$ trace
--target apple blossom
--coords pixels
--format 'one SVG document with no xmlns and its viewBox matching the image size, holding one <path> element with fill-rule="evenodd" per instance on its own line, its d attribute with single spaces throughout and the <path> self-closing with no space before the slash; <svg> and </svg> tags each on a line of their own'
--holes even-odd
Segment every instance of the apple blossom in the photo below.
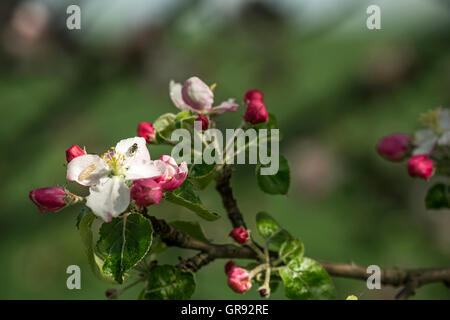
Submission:
<svg viewBox="0 0 450 320">
<path fill-rule="evenodd" d="M 185 180 L 188 173 L 187 162 L 182 162 L 179 167 L 173 157 L 166 155 L 162 155 L 159 160 L 165 164 L 165 171 L 158 177 L 154 180 L 159 183 L 163 190 L 167 191 L 171 191 L 179 187 Z"/>
<path fill-rule="evenodd" d="M 107 152 L 101 157 L 97 155 L 89 154 L 77 157 L 68 164 L 67 171 L 67 180 L 71 181 L 75 181 L 84 186 L 89 186 L 90 193 L 86 198 L 86 205 L 98 216 L 108 222 L 119 215 L 126 210 L 130 202 L 130 189 L 125 181 L 156 177 L 161 176 L 166 170 L 166 164 L 162 161 L 151 161 L 145 140 L 142 136 L 121 140 L 111 151 Z"/>
<path fill-rule="evenodd" d="M 450 109 L 439 109 L 431 111 L 423 115 L 422 114 L 422 118 L 429 128 L 417 131 L 414 137 L 414 146 L 413 155 L 424 154 L 431 154 L 436 144 L 440 146 L 450 146 Z"/>
<path fill-rule="evenodd" d="M 410 158 L 407 164 L 407 166 L 408 172 L 411 177 L 417 177 L 419 178 L 428 179 L 433 175 L 434 171 L 434 165 L 432 160 L 428 158 L 429 157 L 425 154 L 420 154 L 422 155 L 416 155 Z"/>
<path fill-rule="evenodd" d="M 244 115 L 244 120 L 252 124 L 257 124 L 265 122 L 267 122 L 269 118 L 269 116 L 264 103 L 260 100 L 251 100 L 248 105 L 246 111 Z"/>
<path fill-rule="evenodd" d="M 64 189 L 57 187 L 49 187 L 45 188 L 41 188 L 32 190 L 29 193 L 29 197 L 38 208 L 42 212 L 46 212 L 57 211 L 65 207 L 68 202 L 68 195 Z"/>
<path fill-rule="evenodd" d="M 234 292 L 239 293 L 243 293 L 247 291 L 252 287 L 252 283 L 250 279 L 250 275 L 248 271 L 244 269 L 238 267 L 232 268 L 228 274 L 228 285 Z"/>
<path fill-rule="evenodd" d="M 85 150 L 80 148 L 79 146 L 75 144 L 68 149 L 66 151 L 66 158 L 67 162 L 69 162 L 73 160 L 75 158 L 86 154 L 86 152 Z"/>
<path fill-rule="evenodd" d="M 229 235 L 232 238 L 237 242 L 240 244 L 244 244 L 247 240 L 249 238 L 249 234 L 247 230 L 246 231 L 243 227 L 239 227 L 232 230 Z"/>
<path fill-rule="evenodd" d="M 156 132 L 152 124 L 148 122 L 142 122 L 138 124 L 137 133 L 139 137 L 143 137 L 146 141 L 148 143 L 153 143 L 155 140 L 156 136 Z"/>
<path fill-rule="evenodd" d="M 162 189 L 159 183 L 152 178 L 134 180 L 133 185 L 130 192 L 131 198 L 135 200 L 137 205 L 142 206 L 148 206 L 154 204 L 159 204 L 162 198 Z"/>
<path fill-rule="evenodd" d="M 212 91 L 202 80 L 197 77 L 191 77 L 182 84 L 170 81 L 169 87 L 170 97 L 175 106 L 182 111 L 188 111 L 219 114 L 228 111 L 236 111 L 239 105 L 234 102 L 234 99 L 230 99 L 215 107 L 212 107 L 214 100 L 214 95 Z"/>
<path fill-rule="evenodd" d="M 404 159 L 407 155 L 409 150 L 411 139 L 408 135 L 402 134 L 394 134 L 389 136 L 382 139 L 377 146 L 377 150 L 379 154 L 388 160 L 393 161 L 400 161 Z"/>
<path fill-rule="evenodd" d="M 263 101 L 264 95 L 261 91 L 255 89 L 251 89 L 245 93 L 244 98 L 243 100 L 245 104 L 247 104 L 251 101 L 254 100 L 258 100 Z"/>
<path fill-rule="evenodd" d="M 236 263 L 234 261 L 230 260 L 225 264 L 225 274 L 227 274 L 228 276 L 228 274 L 232 269 L 236 267 Z"/>
<path fill-rule="evenodd" d="M 199 114 L 196 120 L 194 121 L 200 121 L 202 125 L 201 130 L 203 131 L 207 130 L 209 126 L 209 122 L 208 118 L 204 115 L 203 114 Z"/>
</svg>

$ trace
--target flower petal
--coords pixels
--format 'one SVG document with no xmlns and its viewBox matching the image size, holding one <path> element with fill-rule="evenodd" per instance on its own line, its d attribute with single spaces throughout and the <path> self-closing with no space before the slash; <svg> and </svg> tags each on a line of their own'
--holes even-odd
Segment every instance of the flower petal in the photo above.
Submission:
<svg viewBox="0 0 450 320">
<path fill-rule="evenodd" d="M 414 143 L 416 146 L 413 151 L 413 155 L 424 154 L 430 154 L 432 151 L 437 141 L 437 137 L 432 129 L 423 129 L 425 130 L 420 130 L 415 133 L 414 139 Z"/>
<path fill-rule="evenodd" d="M 115 152 L 125 156 L 125 160 L 123 164 L 125 168 L 135 165 L 139 164 L 139 165 L 150 161 L 150 154 L 147 148 L 145 139 L 141 137 L 134 137 L 132 138 L 125 139 L 118 142 L 115 148 Z"/>
<path fill-rule="evenodd" d="M 116 217 L 126 210 L 130 202 L 130 190 L 122 178 L 115 176 L 111 178 L 103 178 L 100 183 L 90 188 L 90 195 L 86 197 L 87 200 L 86 205 L 92 210 L 94 214 L 100 217 L 106 222 L 110 222 L 114 216 Z"/>
<path fill-rule="evenodd" d="M 84 186 L 89 186 L 97 184 L 99 180 L 107 175 L 109 171 L 108 165 L 98 155 L 94 155 L 88 154 L 89 155 L 84 155 L 74 158 L 67 166 L 67 174 L 66 178 L 70 181 L 75 181 Z"/>
<path fill-rule="evenodd" d="M 189 111 L 193 109 L 190 106 L 185 103 L 182 97 L 182 84 L 174 82 L 175 81 L 171 80 L 169 85 L 169 89 L 170 97 L 175 106 L 179 109 L 183 111 Z"/>
<path fill-rule="evenodd" d="M 449 131 L 450 129 L 450 110 L 448 109 L 441 109 L 439 113 L 439 126 L 441 130 L 445 131 Z"/>
<path fill-rule="evenodd" d="M 223 102 L 219 105 L 215 107 L 210 110 L 211 113 L 221 114 L 228 111 L 234 112 L 237 111 L 237 110 L 239 106 L 237 103 L 235 103 L 234 99 L 230 99 L 228 100 Z"/>
<path fill-rule="evenodd" d="M 125 177 L 126 180 L 132 180 L 148 178 L 158 177 L 162 175 L 166 170 L 166 164 L 161 161 L 157 160 L 155 161 L 149 161 L 136 164 L 136 163 L 131 166 L 126 170 Z"/>
</svg>

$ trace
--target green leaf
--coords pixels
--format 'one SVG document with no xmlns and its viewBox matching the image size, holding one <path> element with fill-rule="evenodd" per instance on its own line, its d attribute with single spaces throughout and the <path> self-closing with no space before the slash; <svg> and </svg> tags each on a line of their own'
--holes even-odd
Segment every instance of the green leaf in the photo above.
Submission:
<svg viewBox="0 0 450 320">
<path fill-rule="evenodd" d="M 210 164 L 210 165 L 203 163 L 201 164 L 193 164 L 189 170 L 189 178 L 198 189 L 202 190 L 206 188 L 213 179 L 216 166 L 215 164 Z"/>
<path fill-rule="evenodd" d="M 180 300 L 189 299 L 195 291 L 195 281 L 194 274 L 190 272 L 185 272 L 173 266 L 167 265 L 161 265 L 163 266 L 158 266 L 153 270 L 151 272 L 148 279 L 148 284 L 144 292 L 140 296 L 140 298 L 151 300 Z"/>
<path fill-rule="evenodd" d="M 84 206 L 81 211 L 77 217 L 76 226 L 79 231 L 80 227 L 80 222 L 82 221 L 83 217 L 87 215 L 87 214 L 91 212 L 89 208 L 86 206 Z"/>
<path fill-rule="evenodd" d="M 151 245 L 152 239 L 152 228 L 150 222 L 139 214 L 128 214 L 114 219 L 108 223 L 103 223 L 100 229 L 100 237 L 97 243 L 97 252 L 104 261 L 102 271 L 113 274 L 114 278 L 118 283 L 122 283 L 124 279 L 125 273 L 133 267 L 145 256 Z"/>
<path fill-rule="evenodd" d="M 200 199 L 196 193 L 193 184 L 187 179 L 180 187 L 176 189 L 172 192 L 166 194 L 166 199 L 171 202 L 178 205 L 183 206 L 187 208 L 192 211 L 205 220 L 212 221 L 216 220 L 220 218 L 219 214 L 208 210 L 204 207 Z"/>
<path fill-rule="evenodd" d="M 450 208 L 450 204 L 448 196 L 449 191 L 446 185 L 442 184 L 443 183 L 438 183 L 431 187 L 428 191 L 425 200 L 426 208 L 429 209 L 435 209 Z"/>
<path fill-rule="evenodd" d="M 281 268 L 279 272 L 284 284 L 284 292 L 287 298 L 304 300 L 308 299 L 331 299 L 335 298 L 335 291 L 333 283 L 330 277 L 324 268 L 317 262 L 309 258 L 304 257 L 291 260 L 286 266 Z"/>
<path fill-rule="evenodd" d="M 202 227 L 201 226 L 198 222 L 194 221 L 189 221 L 175 220 L 177 221 L 173 221 L 169 222 L 170 225 L 194 238 L 202 241 L 209 242 L 209 241 L 206 237 Z"/>
<path fill-rule="evenodd" d="M 304 246 L 302 242 L 298 239 L 296 238 L 291 238 L 283 243 L 280 248 L 279 251 L 279 256 L 282 260 L 283 262 L 288 263 L 292 260 L 295 259 L 302 258 L 304 253 Z"/>
<path fill-rule="evenodd" d="M 113 278 L 111 274 L 106 274 L 101 271 L 103 265 L 103 261 L 99 258 L 97 256 L 94 251 L 93 239 L 92 224 L 95 221 L 96 217 L 91 211 L 83 209 L 79 216 L 78 227 L 82 242 L 84 246 L 85 252 L 88 258 L 88 261 L 92 272 L 98 279 L 103 280 L 109 282 L 114 282 Z"/>
<path fill-rule="evenodd" d="M 159 136 L 166 140 L 169 140 L 171 135 L 172 131 L 176 129 L 175 123 L 176 121 L 177 116 L 175 114 L 171 113 L 166 113 L 157 118 L 153 124 L 153 126 L 155 130 Z"/>
<path fill-rule="evenodd" d="M 262 191 L 266 192 L 266 193 L 275 195 L 278 194 L 287 194 L 289 189 L 290 181 L 290 170 L 288 161 L 286 160 L 284 156 L 280 155 L 279 158 L 279 169 L 277 173 L 273 175 L 261 175 L 261 168 L 268 167 L 271 165 L 263 165 L 259 164 L 256 168 L 256 172 L 257 180 L 258 184 Z"/>
<path fill-rule="evenodd" d="M 275 219 L 274 219 L 267 213 L 263 212 L 259 212 L 256 216 L 256 223 L 257 229 L 259 233 L 266 241 L 266 242 L 270 243 L 276 247 L 279 248 L 284 242 L 293 237 L 289 233 L 278 224 Z"/>
</svg>

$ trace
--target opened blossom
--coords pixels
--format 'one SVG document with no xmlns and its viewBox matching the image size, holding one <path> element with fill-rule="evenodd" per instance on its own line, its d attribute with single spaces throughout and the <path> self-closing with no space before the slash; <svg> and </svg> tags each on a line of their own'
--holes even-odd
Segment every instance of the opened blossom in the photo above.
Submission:
<svg viewBox="0 0 450 320">
<path fill-rule="evenodd" d="M 214 94 L 210 87 L 197 77 L 191 77 L 182 84 L 171 81 L 169 85 L 170 96 L 172 101 L 177 108 L 183 111 L 188 111 L 220 114 L 229 111 L 237 111 L 238 106 L 232 98 L 215 107 L 212 107 L 214 102 Z"/>
<path fill-rule="evenodd" d="M 162 175 L 154 180 L 157 181 L 164 191 L 171 191 L 179 187 L 185 181 L 188 171 L 187 163 L 183 162 L 178 166 L 174 158 L 167 155 L 162 155 L 159 160 L 165 164 L 165 169 Z"/>
<path fill-rule="evenodd" d="M 125 181 L 156 177 L 163 175 L 166 171 L 166 166 L 164 162 L 159 160 L 153 161 L 150 158 L 145 139 L 141 137 L 136 137 L 122 140 L 112 149 L 101 156 L 90 154 L 83 155 L 73 159 L 67 166 L 67 180 L 71 181 L 75 181 L 84 186 L 89 186 L 89 190 L 90 194 L 86 197 L 86 204 L 97 216 L 101 217 L 104 221 L 108 222 L 119 215 L 126 210 L 130 202 L 130 189 Z"/>
<path fill-rule="evenodd" d="M 414 146 L 413 155 L 426 154 L 431 154 L 434 149 L 436 145 L 441 146 L 450 146 L 450 109 L 437 109 L 422 115 L 422 120 L 429 128 L 417 131 L 414 137 Z"/>
<path fill-rule="evenodd" d="M 247 291 L 252 287 L 252 283 L 251 281 L 249 272 L 247 270 L 237 267 L 235 267 L 230 270 L 228 274 L 228 285 L 234 292 L 239 293 L 243 293 Z"/>
</svg>

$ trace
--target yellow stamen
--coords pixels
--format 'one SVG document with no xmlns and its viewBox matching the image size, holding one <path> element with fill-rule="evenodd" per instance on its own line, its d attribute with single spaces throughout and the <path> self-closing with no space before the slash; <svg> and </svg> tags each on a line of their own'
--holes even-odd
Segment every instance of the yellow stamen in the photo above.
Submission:
<svg viewBox="0 0 450 320">
<path fill-rule="evenodd" d="M 439 123 L 439 118 L 441 110 L 440 106 L 438 109 L 432 110 L 429 111 L 420 115 L 420 120 L 422 124 L 438 132 L 441 130 Z"/>
</svg>

